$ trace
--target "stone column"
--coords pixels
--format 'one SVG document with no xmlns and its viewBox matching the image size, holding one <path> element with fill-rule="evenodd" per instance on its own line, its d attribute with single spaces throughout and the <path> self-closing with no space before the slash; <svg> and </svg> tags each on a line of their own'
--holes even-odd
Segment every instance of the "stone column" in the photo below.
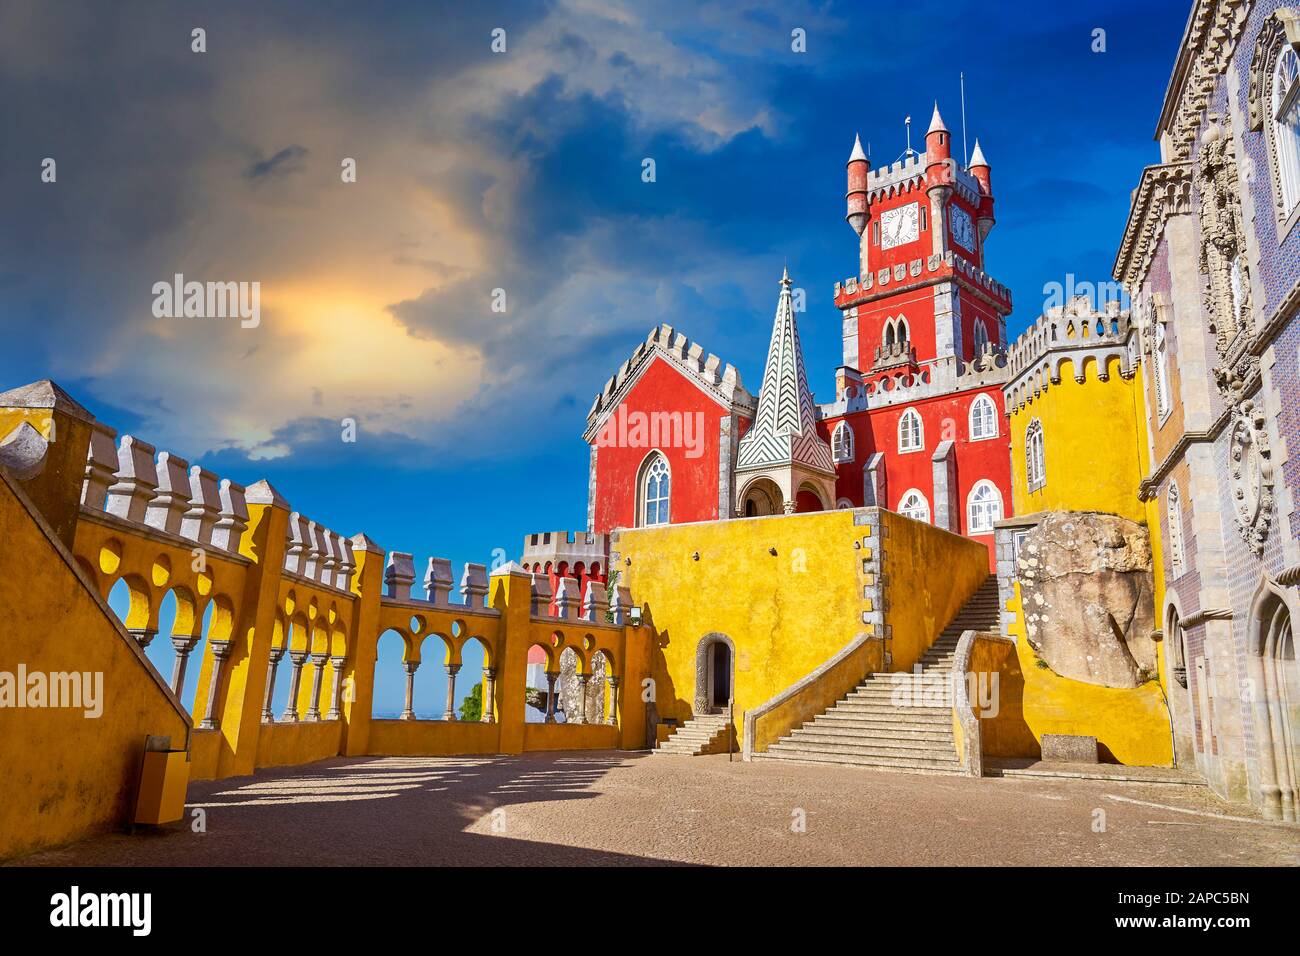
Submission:
<svg viewBox="0 0 1300 956">
<path fill-rule="evenodd" d="M 184 679 L 187 668 L 188 658 L 196 642 L 194 638 L 188 635 L 174 635 L 170 638 L 176 655 L 174 664 L 171 685 L 175 694 L 179 697 L 183 689 Z"/>
<path fill-rule="evenodd" d="M 262 722 L 274 722 L 274 715 L 272 709 L 272 700 L 278 667 L 286 652 L 286 648 L 282 646 L 278 648 L 272 648 L 269 659 L 268 675 L 264 695 L 264 700 L 261 717 Z"/>
<path fill-rule="evenodd" d="M 590 678 L 590 674 L 580 674 L 578 678 L 580 702 L 576 723 L 583 724 L 588 724 L 588 711 L 587 694 Z"/>
<path fill-rule="evenodd" d="M 414 676 L 420 664 L 419 660 L 405 662 L 404 666 L 406 674 L 405 697 L 404 709 L 400 717 L 401 720 L 415 720 L 416 718 L 413 707 Z"/>
<path fill-rule="evenodd" d="M 455 690 L 456 676 L 461 666 L 460 664 L 447 664 L 446 668 L 448 676 L 446 703 L 445 709 L 442 720 L 447 721 L 454 721 L 458 719 L 455 710 Z"/>
<path fill-rule="evenodd" d="M 490 724 L 495 722 L 494 709 L 494 694 L 495 668 L 484 667 L 483 672 L 482 703 L 482 715 L 481 722 Z"/>
<path fill-rule="evenodd" d="M 325 719 L 329 721 L 340 720 L 342 715 L 341 707 L 342 701 L 342 679 L 343 669 L 346 658 L 342 656 L 329 658 L 333 668 L 333 676 L 331 696 L 331 705 Z"/>
<path fill-rule="evenodd" d="M 157 634 L 157 628 L 129 628 L 128 631 L 137 641 L 141 648 L 147 648 Z"/>
<path fill-rule="evenodd" d="M 299 718 L 297 714 L 297 698 L 300 690 L 302 667 L 308 655 L 303 651 L 290 651 L 289 655 L 292 666 L 290 691 L 285 709 L 280 718 L 281 722 L 297 722 Z"/>
<path fill-rule="evenodd" d="M 547 671 L 546 675 L 548 687 L 548 691 L 545 720 L 544 723 L 555 723 L 556 697 L 556 687 L 557 681 L 560 675 L 559 671 Z"/>
<path fill-rule="evenodd" d="M 618 677 L 608 676 L 607 680 L 609 687 L 609 703 L 607 720 L 607 724 L 611 726 L 617 726 L 617 695 L 620 684 L 620 680 Z"/>
<path fill-rule="evenodd" d="M 315 668 L 313 678 L 311 698 L 305 720 L 314 722 L 321 720 L 320 703 L 320 693 L 322 688 L 324 667 L 329 655 L 323 652 L 318 654 L 312 655 L 311 660 Z"/>
<path fill-rule="evenodd" d="M 216 730 L 218 726 L 216 711 L 220 683 L 225 664 L 231 649 L 231 641 L 211 641 L 214 662 L 208 690 L 208 696 L 204 716 L 198 728 L 204 730 Z"/>
</svg>

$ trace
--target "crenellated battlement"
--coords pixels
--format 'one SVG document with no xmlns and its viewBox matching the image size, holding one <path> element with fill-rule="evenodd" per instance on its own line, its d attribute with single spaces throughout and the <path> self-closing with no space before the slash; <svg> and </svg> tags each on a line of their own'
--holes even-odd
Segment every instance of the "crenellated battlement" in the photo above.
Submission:
<svg viewBox="0 0 1300 956">
<path fill-rule="evenodd" d="M 663 324 L 649 333 L 596 396 L 587 416 L 588 426 L 584 437 L 589 442 L 594 438 L 598 421 L 604 411 L 617 407 L 631 383 L 636 380 L 637 372 L 657 355 L 665 358 L 701 383 L 706 389 L 731 406 L 753 413 L 755 398 L 744 387 L 739 373 L 733 365 L 726 363 L 715 354 L 709 353 L 668 324 Z"/>
<path fill-rule="evenodd" d="M 981 269 L 972 265 L 963 258 L 950 251 L 945 254 L 912 259 L 909 263 L 881 269 L 860 277 L 849 277 L 834 284 L 834 296 L 837 308 L 844 309 L 896 288 L 938 280 L 947 277 L 959 277 L 1010 312 L 1012 302 L 1010 290 Z"/>
<path fill-rule="evenodd" d="M 1060 306 L 1049 309 L 1018 337 L 1008 351 L 1010 376 L 1004 388 L 1008 409 L 1021 408 L 1050 385 L 1060 384 L 1063 364 L 1071 362 L 1076 381 L 1083 383 L 1090 367 L 1095 368 L 1099 381 L 1108 380 L 1111 361 L 1118 358 L 1122 377 L 1130 378 L 1140 360 L 1140 351 L 1136 346 L 1137 326 L 1118 301 L 1109 301 L 1103 310 L 1095 310 L 1089 297 L 1081 294 Z"/>
<path fill-rule="evenodd" d="M 819 419 L 837 418 L 847 414 L 873 409 L 906 404 L 970 389 L 1004 386 L 1008 376 L 1007 357 L 1004 351 L 990 345 L 970 364 L 951 356 L 925 363 L 918 371 L 902 370 L 895 373 L 875 376 L 868 380 L 847 384 L 835 402 L 818 405 Z"/>
</svg>

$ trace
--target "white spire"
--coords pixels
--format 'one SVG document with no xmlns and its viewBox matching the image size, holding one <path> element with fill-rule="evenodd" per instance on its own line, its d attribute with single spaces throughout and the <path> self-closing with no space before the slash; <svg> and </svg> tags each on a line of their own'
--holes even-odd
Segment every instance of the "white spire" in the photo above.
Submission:
<svg viewBox="0 0 1300 956">
<path fill-rule="evenodd" d="M 936 101 L 934 106 L 934 110 L 931 122 L 927 134 L 939 131 L 948 132 L 947 128 L 940 114 Z"/>
<path fill-rule="evenodd" d="M 988 167 L 988 163 L 983 154 L 978 138 L 975 142 L 973 153 L 969 164 L 969 168 L 981 166 Z"/>
<path fill-rule="evenodd" d="M 862 160 L 866 160 L 867 158 L 860 142 L 860 137 L 855 133 L 855 140 L 852 152 L 848 162 L 852 162 Z"/>
<path fill-rule="evenodd" d="M 763 470 L 775 465 L 800 465 L 834 475 L 834 468 L 829 447 L 817 432 L 813 400 L 808 385 L 792 300 L 791 282 L 787 270 L 783 270 L 779 299 L 754 424 L 741 440 L 738 450 L 737 471 Z"/>
</svg>

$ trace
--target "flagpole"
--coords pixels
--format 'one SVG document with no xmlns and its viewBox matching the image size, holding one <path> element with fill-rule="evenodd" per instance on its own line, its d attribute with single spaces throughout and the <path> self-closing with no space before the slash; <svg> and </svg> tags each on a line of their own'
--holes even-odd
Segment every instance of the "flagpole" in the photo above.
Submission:
<svg viewBox="0 0 1300 956">
<path fill-rule="evenodd" d="M 961 96 L 962 127 L 963 137 L 963 165 L 968 167 L 969 163 L 969 157 L 967 151 L 966 109 L 964 79 L 964 70 L 960 74 Z"/>
</svg>

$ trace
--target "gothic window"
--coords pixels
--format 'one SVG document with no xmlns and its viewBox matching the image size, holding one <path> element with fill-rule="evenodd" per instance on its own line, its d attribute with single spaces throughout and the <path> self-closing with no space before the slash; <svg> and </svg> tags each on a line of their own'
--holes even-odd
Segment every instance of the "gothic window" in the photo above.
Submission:
<svg viewBox="0 0 1300 956">
<path fill-rule="evenodd" d="M 1289 45 L 1284 45 L 1275 68 L 1273 86 L 1273 136 L 1277 162 L 1280 197 L 1283 217 L 1288 217 L 1300 202 L 1300 58 Z"/>
<path fill-rule="evenodd" d="M 832 450 L 834 463 L 852 462 L 854 455 L 854 438 L 853 431 L 846 422 L 840 422 L 836 427 L 832 435 Z"/>
<path fill-rule="evenodd" d="M 990 340 L 988 330 L 984 322 L 980 319 L 976 319 L 974 325 L 974 354 L 978 357 L 988 345 Z"/>
<path fill-rule="evenodd" d="M 908 409 L 900 418 L 898 428 L 899 451 L 904 452 L 919 451 L 924 448 L 924 441 L 922 419 L 914 409 Z"/>
<path fill-rule="evenodd" d="M 1182 519 L 1179 490 L 1176 484 L 1170 484 L 1167 496 L 1167 507 L 1168 529 L 1170 560 L 1173 576 L 1177 577 L 1184 572 L 1184 548 Z"/>
<path fill-rule="evenodd" d="M 928 502 L 925 496 L 917 489 L 912 489 L 905 493 L 900 501 L 898 508 L 898 513 L 906 517 L 925 522 L 930 522 L 930 511 Z"/>
<path fill-rule="evenodd" d="M 888 349 L 894 345 L 895 341 L 895 328 L 892 320 L 887 320 L 883 340 L 885 346 Z"/>
<path fill-rule="evenodd" d="M 992 400 L 986 395 L 980 395 L 971 404 L 969 415 L 969 436 L 972 441 L 981 440 L 996 437 L 998 433 L 997 416 L 996 408 Z"/>
<path fill-rule="evenodd" d="M 1166 334 L 1164 324 L 1158 321 L 1155 327 L 1154 386 L 1156 394 L 1156 403 L 1159 416 L 1162 421 L 1169 413 L 1171 409 L 1171 402 Z"/>
<path fill-rule="evenodd" d="M 667 524 L 669 520 L 670 486 L 671 481 L 669 467 L 662 454 L 654 453 L 643 468 L 643 475 L 640 485 L 642 504 L 640 511 L 640 525 L 647 526 Z"/>
<path fill-rule="evenodd" d="M 898 319 L 898 341 L 901 345 L 905 345 L 909 339 L 909 331 L 907 323 L 904 317 L 900 316 Z"/>
<path fill-rule="evenodd" d="M 967 529 L 969 534 L 991 533 L 994 529 L 994 523 L 1002 518 L 1002 499 L 997 487 L 989 480 L 980 480 L 973 488 L 967 501 Z"/>
<path fill-rule="evenodd" d="M 1026 441 L 1025 446 L 1027 483 L 1029 491 L 1035 491 L 1045 485 L 1045 461 L 1043 431 L 1041 422 L 1035 419 L 1029 425 L 1026 431 Z"/>
</svg>

